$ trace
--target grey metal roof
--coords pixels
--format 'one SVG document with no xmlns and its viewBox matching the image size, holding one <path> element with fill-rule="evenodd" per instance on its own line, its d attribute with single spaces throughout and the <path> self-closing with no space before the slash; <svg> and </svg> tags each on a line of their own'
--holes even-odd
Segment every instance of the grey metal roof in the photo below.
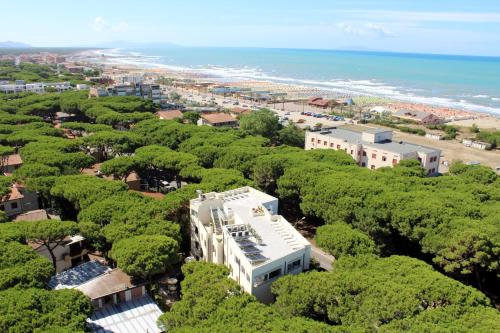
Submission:
<svg viewBox="0 0 500 333">
<path fill-rule="evenodd" d="M 62 272 L 52 277 L 47 285 L 51 289 L 69 289 L 74 288 L 91 280 L 107 272 L 110 268 L 95 261 L 89 261 L 78 266 Z"/>
<path fill-rule="evenodd" d="M 346 141 L 352 144 L 361 144 L 364 146 L 380 149 L 403 155 L 417 152 L 428 153 L 439 152 L 439 150 L 428 147 L 413 144 L 405 142 L 385 141 L 386 142 L 373 143 L 366 141 L 362 140 L 362 133 L 346 129 L 340 128 L 335 128 L 333 129 L 329 129 L 330 133 L 323 135 L 325 135 L 338 139 Z M 385 132 L 385 129 L 380 131 Z M 378 129 L 371 129 L 375 131 Z"/>
<path fill-rule="evenodd" d="M 97 333 L 158 333 L 163 332 L 156 323 L 162 312 L 154 301 L 147 295 L 141 298 L 102 308 L 94 312 L 87 322 L 92 332 Z"/>
</svg>

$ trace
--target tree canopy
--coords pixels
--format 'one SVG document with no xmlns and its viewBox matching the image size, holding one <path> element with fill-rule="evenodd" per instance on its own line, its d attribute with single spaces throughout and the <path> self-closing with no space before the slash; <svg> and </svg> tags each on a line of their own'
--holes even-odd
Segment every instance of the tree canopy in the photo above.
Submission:
<svg viewBox="0 0 500 333">
<path fill-rule="evenodd" d="M 153 275 L 164 271 L 175 262 L 177 253 L 179 249 L 178 244 L 175 240 L 167 236 L 155 235 L 145 235 L 122 239 L 114 243 L 110 255 L 117 263 L 119 268 L 131 275 L 139 277 L 148 278 Z"/>
</svg>

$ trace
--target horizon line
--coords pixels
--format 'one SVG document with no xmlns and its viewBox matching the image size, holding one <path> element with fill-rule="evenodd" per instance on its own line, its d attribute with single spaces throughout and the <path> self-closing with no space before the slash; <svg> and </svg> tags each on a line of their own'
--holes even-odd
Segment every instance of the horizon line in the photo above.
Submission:
<svg viewBox="0 0 500 333">
<path fill-rule="evenodd" d="M 153 44 L 171 44 L 166 48 L 204 48 L 237 49 L 258 49 L 281 50 L 293 50 L 316 51 L 354 52 L 359 53 L 384 54 L 395 54 L 402 55 L 425 56 L 461 57 L 478 58 L 489 58 L 500 59 L 500 55 L 486 55 L 464 54 L 442 53 L 426 52 L 383 50 L 370 50 L 369 48 L 365 50 L 353 48 L 317 48 L 295 47 L 276 47 L 254 46 L 209 46 L 181 45 L 169 42 L 147 42 L 143 43 L 139 42 L 125 42 L 123 43 L 139 44 L 143 44 L 142 46 L 128 47 L 110 47 L 94 45 L 68 46 L 34 46 L 30 45 L 25 47 L 0 47 L 0 50 L 11 50 L 34 49 L 61 49 L 65 48 L 70 49 L 91 49 L 95 50 L 104 49 L 134 49 Z M 160 46 L 149 46 L 152 48 L 163 48 Z M 112 43 L 114 42 L 105 42 L 101 44 Z"/>
</svg>

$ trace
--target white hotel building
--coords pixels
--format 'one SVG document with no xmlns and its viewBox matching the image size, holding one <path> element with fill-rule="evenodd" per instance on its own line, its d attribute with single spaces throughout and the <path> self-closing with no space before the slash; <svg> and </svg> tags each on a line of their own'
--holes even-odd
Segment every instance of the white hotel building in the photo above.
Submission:
<svg viewBox="0 0 500 333">
<path fill-rule="evenodd" d="M 278 199 L 250 187 L 242 188 L 220 193 L 214 193 L 200 194 L 199 197 L 190 201 L 191 229 L 191 243 L 192 253 L 197 259 L 218 264 L 223 264 L 230 269 L 230 277 L 237 281 L 244 290 L 253 295 L 259 300 L 267 303 L 273 300 L 270 288 L 273 281 L 286 274 L 297 274 L 309 268 L 311 253 L 311 245 L 287 220 L 278 214 Z"/>
<path fill-rule="evenodd" d="M 403 160 L 413 159 L 418 160 L 429 175 L 437 174 L 439 168 L 441 151 L 433 148 L 417 145 L 401 141 L 393 141 L 393 131 L 379 128 L 359 127 L 354 128 L 348 127 L 337 127 L 313 131 L 307 131 L 305 138 L 305 150 L 320 149 L 325 149 L 342 150 L 353 157 L 359 166 L 373 169 L 377 169 L 383 167 L 391 167 L 396 165 Z"/>
</svg>

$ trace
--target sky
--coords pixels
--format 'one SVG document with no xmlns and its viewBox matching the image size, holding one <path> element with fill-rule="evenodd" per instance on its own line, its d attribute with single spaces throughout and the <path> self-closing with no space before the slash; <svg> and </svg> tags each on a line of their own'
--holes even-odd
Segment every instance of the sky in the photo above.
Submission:
<svg viewBox="0 0 500 333">
<path fill-rule="evenodd" d="M 23 42 L 36 46 L 89 46 L 119 40 L 134 42 L 169 42 L 184 46 L 259 47 L 332 49 L 349 49 L 402 52 L 500 56 L 500 0 L 418 0 L 353 0 L 347 1 L 327 0 L 289 1 L 277 0 L 255 0 L 249 1 L 207 0 L 92 0 L 80 1 L 44 0 L 26 0 L 22 1 L 0 0 L 2 10 L 0 40 Z"/>
</svg>

